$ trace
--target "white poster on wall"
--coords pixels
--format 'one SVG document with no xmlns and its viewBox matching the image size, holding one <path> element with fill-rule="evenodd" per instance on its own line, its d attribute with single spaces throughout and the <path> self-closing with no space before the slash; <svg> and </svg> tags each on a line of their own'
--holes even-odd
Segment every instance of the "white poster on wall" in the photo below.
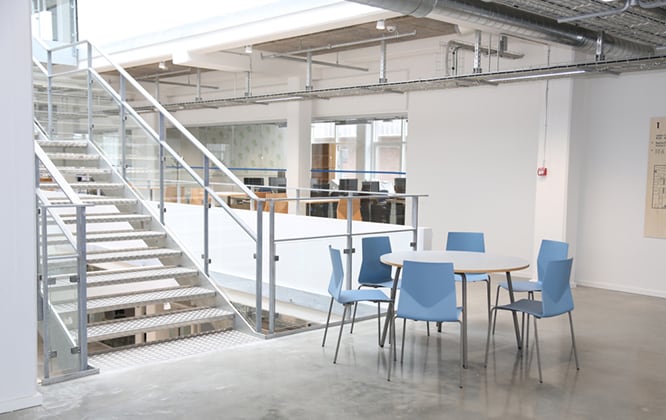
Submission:
<svg viewBox="0 0 666 420">
<path fill-rule="evenodd" d="M 648 154 L 648 167 L 644 235 L 647 237 L 666 238 L 666 117 L 651 118 L 650 136 Z"/>
</svg>

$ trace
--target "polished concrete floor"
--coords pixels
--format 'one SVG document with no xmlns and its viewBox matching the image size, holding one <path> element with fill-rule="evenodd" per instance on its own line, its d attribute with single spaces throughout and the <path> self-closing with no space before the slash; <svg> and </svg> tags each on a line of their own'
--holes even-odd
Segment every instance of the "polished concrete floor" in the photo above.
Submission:
<svg viewBox="0 0 666 420">
<path fill-rule="evenodd" d="M 0 419 L 118 419 L 133 418 L 166 419 L 437 419 L 441 418 L 466 419 L 500 418 L 523 419 L 666 419 L 666 300 L 581 287 L 574 290 L 575 307 L 574 318 L 581 369 L 576 371 L 571 351 L 567 316 L 540 322 L 539 331 L 541 342 L 544 382 L 538 383 L 535 353 L 529 352 L 523 357 L 518 357 L 509 314 L 501 313 L 488 367 L 482 366 L 487 321 L 483 313 L 484 286 L 471 286 L 469 368 L 464 371 L 464 389 L 458 389 L 458 325 L 446 325 L 442 334 L 434 332 L 427 338 L 424 323 L 409 323 L 404 364 L 397 363 L 391 383 L 385 379 L 389 351 L 376 345 L 376 321 L 370 320 L 358 323 L 353 335 L 344 333 L 338 363 L 332 364 L 338 328 L 331 329 L 326 348 L 321 347 L 322 329 L 270 340 L 245 344 L 229 349 L 140 367 L 103 371 L 98 375 L 39 388 L 44 400 L 42 406 L 0 415 Z"/>
</svg>

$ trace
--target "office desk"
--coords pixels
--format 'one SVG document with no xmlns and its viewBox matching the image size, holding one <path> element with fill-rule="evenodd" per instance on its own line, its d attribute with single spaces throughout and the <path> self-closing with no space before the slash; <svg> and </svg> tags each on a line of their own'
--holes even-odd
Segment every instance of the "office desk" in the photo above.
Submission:
<svg viewBox="0 0 666 420">
<path fill-rule="evenodd" d="M 467 287 L 466 274 L 473 274 L 496 273 L 504 272 L 508 283 L 510 299 L 514 303 L 514 297 L 511 279 L 511 272 L 521 270 L 529 267 L 529 263 L 524 259 L 487 253 L 456 251 L 427 250 L 425 251 L 404 251 L 385 254 L 380 257 L 381 262 L 397 268 L 391 293 L 392 302 L 389 307 L 382 337 L 382 346 L 385 340 L 389 323 L 393 320 L 396 291 L 400 273 L 405 260 L 424 262 L 452 262 L 454 267 L 454 272 L 462 276 L 462 290 L 463 320 L 462 324 L 463 332 L 463 366 L 467 368 Z M 517 343 L 520 348 L 520 334 L 516 312 L 514 312 L 513 317 Z"/>
</svg>

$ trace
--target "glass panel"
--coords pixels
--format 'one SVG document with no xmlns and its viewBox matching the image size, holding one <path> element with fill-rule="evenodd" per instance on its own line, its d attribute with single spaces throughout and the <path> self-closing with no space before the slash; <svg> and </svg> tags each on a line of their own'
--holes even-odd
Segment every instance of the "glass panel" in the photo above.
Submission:
<svg viewBox="0 0 666 420">
<path fill-rule="evenodd" d="M 40 296 L 44 296 L 46 286 L 48 303 L 47 308 L 41 308 L 44 312 L 44 317 L 40 325 L 40 329 L 42 341 L 42 362 L 47 359 L 48 371 L 40 370 L 44 377 L 55 377 L 78 371 L 80 367 L 80 353 L 71 350 L 78 346 L 78 292 L 77 283 L 70 280 L 77 277 L 77 255 L 76 250 L 66 239 L 61 227 L 55 223 L 53 216 L 49 212 L 46 222 L 47 235 L 44 239 L 42 228 L 43 219 L 39 217 L 39 241 L 42 245 L 46 239 L 46 250 L 40 246 L 40 260 L 39 271 L 41 276 L 40 287 Z M 71 214 L 72 209 L 61 209 L 60 213 Z"/>
</svg>

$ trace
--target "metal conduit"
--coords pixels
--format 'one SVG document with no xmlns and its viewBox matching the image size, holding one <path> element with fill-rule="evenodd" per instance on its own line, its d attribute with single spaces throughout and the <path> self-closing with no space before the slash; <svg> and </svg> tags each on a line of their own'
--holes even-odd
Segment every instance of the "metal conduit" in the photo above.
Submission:
<svg viewBox="0 0 666 420">
<path fill-rule="evenodd" d="M 478 0 L 347 0 L 416 17 L 423 17 L 433 14 L 443 15 L 452 19 L 495 29 L 501 32 L 545 41 L 558 43 L 585 50 L 593 54 L 596 50 L 597 36 L 596 32 L 565 24 L 559 24 L 555 21 L 550 19 L 497 4 L 488 3 Z M 610 58 L 620 58 L 653 55 L 655 50 L 651 47 L 606 36 L 605 41 L 606 56 Z"/>
</svg>

